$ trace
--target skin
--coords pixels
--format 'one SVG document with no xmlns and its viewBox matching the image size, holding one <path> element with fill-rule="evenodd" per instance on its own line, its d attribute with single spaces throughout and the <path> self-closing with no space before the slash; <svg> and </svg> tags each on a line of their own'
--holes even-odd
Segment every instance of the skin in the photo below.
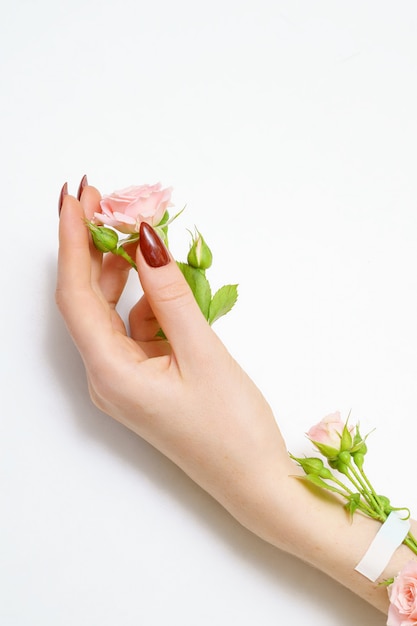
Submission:
<svg viewBox="0 0 417 626">
<path fill-rule="evenodd" d="M 130 267 L 122 258 L 109 254 L 104 256 L 94 248 L 83 220 L 99 210 L 100 194 L 94 187 L 84 186 L 80 202 L 70 194 L 63 197 L 59 228 L 59 253 L 56 302 L 84 362 L 91 398 L 95 405 L 151 444 L 174 462 L 245 527 L 277 548 L 296 556 L 327 574 L 383 612 L 388 612 L 387 590 L 371 582 L 354 570 L 380 527 L 379 523 L 357 513 L 350 524 L 339 501 L 332 497 L 327 497 L 293 477 L 301 472 L 291 460 L 271 409 L 259 390 L 228 352 L 202 315 L 181 273 L 173 260 L 161 267 L 149 267 L 139 247 L 128 252 L 136 255 L 138 275 L 144 294 L 129 314 L 129 333 L 115 308 L 125 286 Z M 381 578 L 393 577 L 412 556 L 407 547 L 401 546 L 393 556 Z M 168 342 L 154 338 L 159 327 L 163 328 Z M 416 535 L 417 529 L 414 521 L 411 529 Z"/>
</svg>

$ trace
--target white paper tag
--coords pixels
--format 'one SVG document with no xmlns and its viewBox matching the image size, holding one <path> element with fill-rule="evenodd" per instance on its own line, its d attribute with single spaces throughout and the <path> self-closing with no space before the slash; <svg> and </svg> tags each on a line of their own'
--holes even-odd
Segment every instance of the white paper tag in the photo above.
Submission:
<svg viewBox="0 0 417 626">
<path fill-rule="evenodd" d="M 382 525 L 367 551 L 355 569 L 357 571 L 373 582 L 380 576 L 389 562 L 394 552 L 402 543 L 410 528 L 410 523 L 409 519 L 403 520 L 400 515 L 404 515 L 406 511 L 392 511 Z"/>
</svg>

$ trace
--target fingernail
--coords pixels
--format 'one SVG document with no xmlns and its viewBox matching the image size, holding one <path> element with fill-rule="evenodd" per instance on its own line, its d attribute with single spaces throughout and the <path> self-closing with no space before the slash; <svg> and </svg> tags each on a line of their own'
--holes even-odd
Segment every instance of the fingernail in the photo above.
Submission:
<svg viewBox="0 0 417 626">
<path fill-rule="evenodd" d="M 152 267 L 160 267 L 168 264 L 171 260 L 168 252 L 162 240 L 153 228 L 147 222 L 141 222 L 139 233 L 139 241 L 140 249 L 147 264 Z"/>
<path fill-rule="evenodd" d="M 80 200 L 81 198 L 82 193 L 84 189 L 88 184 L 87 176 L 85 175 L 84 175 L 81 180 L 79 185 L 77 195 L 77 199 Z"/>
<path fill-rule="evenodd" d="M 60 192 L 58 204 L 58 215 L 60 215 L 64 198 L 67 194 L 68 196 L 68 186 L 66 181 L 63 186 Z"/>
</svg>

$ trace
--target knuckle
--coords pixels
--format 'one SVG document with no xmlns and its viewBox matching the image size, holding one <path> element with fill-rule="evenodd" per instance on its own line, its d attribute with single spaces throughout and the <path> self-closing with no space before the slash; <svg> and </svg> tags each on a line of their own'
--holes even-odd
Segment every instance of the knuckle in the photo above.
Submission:
<svg viewBox="0 0 417 626">
<path fill-rule="evenodd" d="M 190 289 L 186 283 L 180 282 L 173 280 L 160 287 L 155 299 L 159 303 L 163 304 L 170 303 L 178 303 L 179 306 L 188 305 L 193 299 Z"/>
</svg>

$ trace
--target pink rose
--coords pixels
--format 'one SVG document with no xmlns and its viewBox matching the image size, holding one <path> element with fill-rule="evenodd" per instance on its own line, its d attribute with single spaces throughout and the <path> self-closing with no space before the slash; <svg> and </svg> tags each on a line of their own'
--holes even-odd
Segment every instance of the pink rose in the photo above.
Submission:
<svg viewBox="0 0 417 626">
<path fill-rule="evenodd" d="M 310 429 L 307 433 L 308 438 L 314 441 L 339 450 L 340 448 L 341 438 L 345 424 L 341 419 L 340 412 L 336 412 L 326 416 L 317 424 L 310 428 Z M 355 429 L 355 426 L 349 426 L 348 429 L 352 436 Z"/>
<path fill-rule="evenodd" d="M 123 233 L 130 234 L 138 233 L 141 221 L 144 221 L 154 226 L 158 225 L 162 219 L 164 214 L 168 207 L 172 206 L 171 201 L 172 187 L 162 189 L 160 183 L 152 185 L 131 186 L 103 197 L 100 203 L 102 213 L 94 213 L 95 221 L 101 224 L 112 227 Z"/>
<path fill-rule="evenodd" d="M 417 625 L 417 562 L 411 561 L 406 565 L 388 588 L 390 603 L 387 626 L 413 626 Z"/>
</svg>

